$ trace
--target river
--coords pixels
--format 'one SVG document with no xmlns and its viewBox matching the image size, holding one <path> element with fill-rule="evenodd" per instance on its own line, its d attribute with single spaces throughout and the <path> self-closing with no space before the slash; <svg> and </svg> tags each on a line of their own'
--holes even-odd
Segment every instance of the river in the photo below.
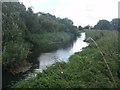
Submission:
<svg viewBox="0 0 120 90">
<path fill-rule="evenodd" d="M 69 44 L 69 47 L 59 49 L 51 52 L 39 54 L 41 55 L 38 57 L 39 63 L 39 68 L 35 69 L 35 71 L 39 72 L 43 72 L 41 71 L 44 70 L 48 67 L 46 66 L 49 66 L 55 63 L 56 62 L 65 61 L 66 63 L 69 59 L 69 57 L 73 55 L 77 52 L 83 51 L 81 50 L 89 45 L 86 41 L 85 43 L 84 41 L 86 37 L 84 32 L 80 34 L 82 35 L 78 37 L 77 38 L 70 46 Z"/>
<path fill-rule="evenodd" d="M 69 46 L 58 49 L 50 52 L 44 53 L 40 53 L 39 57 L 36 59 L 38 60 L 37 65 L 39 67 L 34 68 L 31 72 L 31 70 L 24 74 L 19 74 L 15 76 L 7 72 L 3 72 L 4 74 L 3 73 L 4 77 L 4 81 L 3 86 L 6 87 L 10 85 L 12 84 L 10 83 L 14 83 L 17 82 L 22 79 L 26 79 L 36 76 L 37 73 L 41 72 L 46 69 L 47 69 L 47 66 L 51 66 L 53 64 L 57 62 L 65 61 L 66 63 L 69 59 L 69 57 L 73 55 L 77 52 L 83 51 L 81 50 L 89 45 L 86 41 L 85 43 L 84 41 L 86 37 L 86 36 L 84 32 L 78 37 L 77 38 L 77 39 L 69 45 Z"/>
</svg>

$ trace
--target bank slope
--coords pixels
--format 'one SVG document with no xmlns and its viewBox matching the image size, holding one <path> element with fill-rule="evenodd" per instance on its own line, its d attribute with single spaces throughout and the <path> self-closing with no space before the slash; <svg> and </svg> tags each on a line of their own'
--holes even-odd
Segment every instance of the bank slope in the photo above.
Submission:
<svg viewBox="0 0 120 90">
<path fill-rule="evenodd" d="M 117 45 L 118 47 L 117 40 L 117 31 L 101 31 L 97 30 L 95 31 L 90 30 L 92 31 L 86 31 L 87 37 L 90 37 L 94 39 L 98 46 L 91 40 L 89 38 L 90 45 L 81 52 L 76 53 L 75 55 L 71 56 L 69 61 L 67 62 L 69 63 L 62 62 L 58 63 L 60 62 L 55 63 L 53 66 L 48 67 L 48 69 L 43 71 L 43 73 L 39 73 L 35 78 L 32 78 L 27 80 L 23 80 L 19 82 L 12 86 L 12 88 L 120 88 L 120 68 L 120 62 L 118 58 L 119 57 L 120 57 L 117 51 Z M 112 71 L 113 79 L 111 76 L 105 62 L 104 63 L 104 57 L 107 61 L 107 65 L 108 63 L 111 73 Z M 100 52 L 100 50 L 99 52 L 98 47 L 100 48 L 103 54 L 102 56 Z M 114 78 L 114 82 L 113 80 Z"/>
</svg>

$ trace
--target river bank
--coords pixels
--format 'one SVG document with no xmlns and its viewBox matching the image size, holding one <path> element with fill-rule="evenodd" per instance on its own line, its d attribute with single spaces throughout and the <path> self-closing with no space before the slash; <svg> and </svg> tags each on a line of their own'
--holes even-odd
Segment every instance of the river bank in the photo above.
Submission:
<svg viewBox="0 0 120 90">
<path fill-rule="evenodd" d="M 86 31 L 87 35 L 87 37 L 89 37 L 93 38 L 100 48 L 102 50 L 104 57 L 107 61 L 107 63 L 108 63 L 113 76 L 113 79 L 112 78 L 103 59 L 103 57 L 100 52 L 96 46 L 93 41 L 89 40 L 90 44 L 87 48 L 84 48 L 82 52 L 79 52 L 74 55 L 70 57 L 69 61 L 67 63 L 63 62 L 58 62 L 51 66 L 46 70 L 45 70 L 41 73 L 40 73 L 34 78 L 29 79 L 27 80 L 23 80 L 15 84 L 12 88 L 53 88 L 120 88 L 119 86 L 120 86 L 119 67 L 120 65 L 117 52 L 117 32 L 115 31 L 96 31 L 92 30 L 90 31 Z M 114 81 L 112 80 L 114 79 Z"/>
<path fill-rule="evenodd" d="M 29 73 L 34 72 L 34 69 L 39 67 L 39 62 L 37 58 L 38 58 L 41 53 L 45 53 L 51 51 L 53 51 L 57 49 L 61 48 L 65 47 L 64 48 L 69 46 L 69 44 L 71 44 L 75 39 L 76 41 L 76 37 L 73 34 L 64 32 L 58 32 L 54 33 L 46 33 L 42 34 L 38 37 L 36 39 L 32 39 L 35 43 L 34 47 L 35 45 L 35 47 L 32 48 L 30 52 L 31 52 L 26 59 L 27 60 L 19 60 L 19 61 L 14 63 L 14 66 L 13 64 L 9 66 L 12 66 L 7 68 L 9 69 L 7 69 L 7 70 L 3 68 L 3 87 L 6 87 L 11 84 L 11 80 L 14 84 L 17 80 L 18 81 L 26 77 Z M 51 45 L 51 42 L 61 42 L 59 43 L 52 43 Z M 9 77 L 9 80 L 6 80 L 7 77 Z M 35 37 L 37 36 L 36 34 Z M 45 43 L 44 41 L 45 39 Z M 9 74 L 6 74 L 7 73 Z"/>
</svg>

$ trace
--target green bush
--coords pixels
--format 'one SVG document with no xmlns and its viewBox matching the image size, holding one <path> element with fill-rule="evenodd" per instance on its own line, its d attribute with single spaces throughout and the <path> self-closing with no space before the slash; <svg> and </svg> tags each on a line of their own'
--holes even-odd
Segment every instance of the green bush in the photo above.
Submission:
<svg viewBox="0 0 120 90">
<path fill-rule="evenodd" d="M 3 49 L 3 54 L 2 52 L 3 56 L 3 62 L 2 60 L 3 65 L 6 65 L 10 63 L 12 64 L 14 62 L 20 60 L 25 60 L 23 59 L 27 58 L 28 54 L 29 56 L 30 50 L 29 50 L 31 46 L 29 43 L 19 42 L 15 42 L 15 43 L 11 41 L 12 42 L 8 42 L 7 44 Z"/>
</svg>

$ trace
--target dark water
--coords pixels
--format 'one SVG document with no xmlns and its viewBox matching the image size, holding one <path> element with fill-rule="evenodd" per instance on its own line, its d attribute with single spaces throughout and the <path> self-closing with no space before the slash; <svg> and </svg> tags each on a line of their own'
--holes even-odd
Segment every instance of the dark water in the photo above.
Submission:
<svg viewBox="0 0 120 90">
<path fill-rule="evenodd" d="M 24 77 L 20 74 L 18 75 L 14 75 L 5 70 L 2 70 L 2 88 L 7 88 L 13 84 L 11 83 L 15 83 L 17 81 L 22 79 Z"/>
</svg>

